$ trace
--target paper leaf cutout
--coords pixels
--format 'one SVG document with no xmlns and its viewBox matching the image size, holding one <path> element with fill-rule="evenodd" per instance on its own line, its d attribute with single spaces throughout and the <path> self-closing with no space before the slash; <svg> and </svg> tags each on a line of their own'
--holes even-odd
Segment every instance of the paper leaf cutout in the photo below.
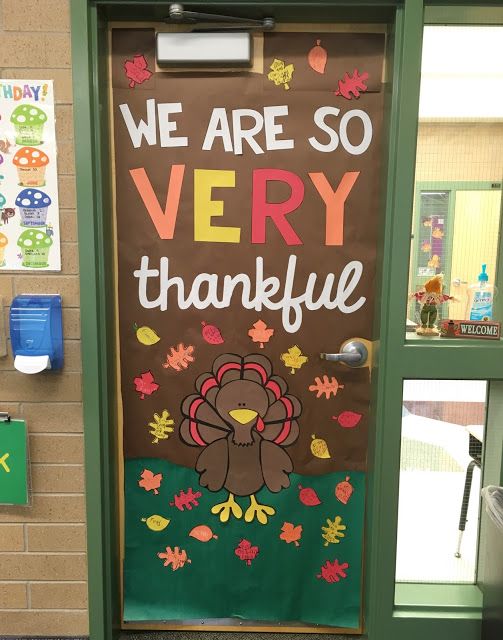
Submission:
<svg viewBox="0 0 503 640">
<path fill-rule="evenodd" d="M 147 425 L 152 429 L 148 432 L 154 436 L 153 444 L 157 444 L 160 439 L 168 439 L 170 433 L 174 432 L 173 424 L 174 426 L 174 420 L 170 418 L 169 412 L 165 409 L 160 417 L 156 412 L 153 417 L 153 421 Z"/>
<path fill-rule="evenodd" d="M 340 482 L 336 486 L 335 491 L 335 495 L 338 500 L 343 504 L 347 504 L 355 488 L 349 483 L 350 477 L 346 476 L 345 480 Z"/>
<path fill-rule="evenodd" d="M 188 368 L 189 364 L 193 362 L 195 358 L 192 355 L 194 351 L 194 346 L 190 345 L 185 347 L 183 343 L 179 343 L 176 348 L 171 346 L 169 354 L 167 354 L 166 361 L 162 366 L 166 368 L 172 367 L 175 371 L 180 371 Z"/>
<path fill-rule="evenodd" d="M 286 367 L 291 369 L 290 372 L 291 374 L 295 374 L 296 369 L 300 369 L 308 360 L 308 357 L 304 356 L 300 348 L 296 345 L 294 345 L 285 352 L 280 357 Z"/>
<path fill-rule="evenodd" d="M 155 475 L 151 470 L 145 469 L 141 475 L 141 480 L 139 480 L 138 485 L 143 488 L 147 491 L 153 491 L 155 496 L 159 494 L 157 489 L 160 487 L 163 476 L 161 473 Z"/>
<path fill-rule="evenodd" d="M 134 378 L 135 389 L 140 395 L 141 400 L 145 399 L 145 395 L 150 395 L 159 389 L 159 385 L 155 382 L 154 377 L 150 370 L 143 373 L 138 377 Z"/>
<path fill-rule="evenodd" d="M 337 416 L 332 416 L 332 420 L 336 420 L 342 428 L 354 428 L 361 422 L 362 414 L 356 412 L 350 411 L 343 411 Z"/>
<path fill-rule="evenodd" d="M 321 568 L 321 574 L 316 575 L 318 579 L 324 579 L 328 583 L 339 582 L 340 578 L 347 578 L 346 569 L 350 568 L 348 563 L 342 563 L 341 565 L 337 559 L 332 563 L 327 560 L 325 564 Z"/>
<path fill-rule="evenodd" d="M 150 530 L 158 532 L 163 530 L 170 524 L 170 519 L 167 519 L 159 515 L 155 514 L 147 518 L 142 518 L 141 521 L 146 523 L 146 525 Z"/>
<path fill-rule="evenodd" d="M 259 552 L 259 546 L 252 546 L 251 542 L 245 539 L 242 539 L 235 549 L 235 554 L 250 567 L 251 561 L 255 559 Z"/>
<path fill-rule="evenodd" d="M 260 348 L 264 348 L 264 343 L 267 343 L 274 334 L 274 330 L 267 327 L 266 323 L 259 319 L 248 332 L 248 334 L 252 339 L 253 343 L 260 343 L 259 346 Z"/>
<path fill-rule="evenodd" d="M 326 399 L 329 399 L 331 395 L 335 397 L 339 389 L 343 389 L 344 385 L 339 384 L 336 378 L 331 376 L 330 380 L 327 375 L 323 375 L 322 379 L 319 377 L 315 377 L 315 384 L 309 386 L 309 390 L 317 393 L 316 398 L 320 398 L 324 394 Z"/>
<path fill-rule="evenodd" d="M 338 90 L 334 92 L 336 96 L 341 96 L 351 101 L 352 97 L 359 98 L 360 96 L 360 91 L 364 93 L 367 89 L 367 85 L 365 83 L 369 76 L 368 72 L 364 72 L 360 75 L 355 68 L 352 77 L 346 72 L 342 80 L 338 80 Z"/>
<path fill-rule="evenodd" d="M 272 81 L 277 86 L 283 85 L 285 90 L 289 90 L 289 83 L 292 78 L 294 70 L 294 64 L 289 64 L 285 66 L 285 62 L 279 59 L 274 59 L 272 64 L 270 66 L 271 72 L 267 75 L 268 79 Z"/>
<path fill-rule="evenodd" d="M 313 456 L 320 458 L 331 458 L 330 453 L 326 441 L 321 438 L 317 438 L 313 433 L 310 448 Z"/>
<path fill-rule="evenodd" d="M 293 542 L 296 547 L 299 547 L 299 541 L 302 535 L 302 525 L 298 525 L 296 526 L 288 522 L 284 522 L 279 537 L 283 540 L 288 544 Z"/>
<path fill-rule="evenodd" d="M 186 493 L 183 489 L 178 495 L 174 495 L 174 501 L 169 503 L 171 507 L 172 506 L 176 506 L 180 511 L 184 511 L 184 509 L 191 510 L 193 506 L 199 506 L 199 503 L 197 499 L 201 497 L 202 493 L 198 491 L 194 493 L 191 487 Z"/>
<path fill-rule="evenodd" d="M 134 88 L 136 84 L 141 84 L 147 80 L 152 76 L 152 72 L 147 68 L 148 64 L 144 55 L 135 55 L 132 61 L 130 60 L 125 60 L 124 66 L 126 77 L 130 80 L 129 85 L 130 88 Z"/>
<path fill-rule="evenodd" d="M 213 539 L 218 539 L 217 535 L 213 534 L 211 528 L 206 525 L 199 525 L 190 530 L 189 536 L 194 538 L 202 542 L 207 542 Z"/>
<path fill-rule="evenodd" d="M 159 553 L 157 554 L 159 558 L 164 560 L 164 567 L 171 565 L 172 570 L 175 571 L 183 567 L 187 563 L 191 564 L 191 560 L 187 556 L 186 550 L 180 550 L 177 546 L 173 549 L 168 546 L 165 553 Z"/>
<path fill-rule="evenodd" d="M 318 39 L 315 46 L 313 46 L 308 55 L 308 62 L 310 67 L 317 73 L 324 74 L 327 61 L 327 51 L 321 46 L 321 40 Z"/>
<path fill-rule="evenodd" d="M 160 337 L 156 333 L 154 330 L 147 326 L 138 327 L 135 323 L 133 326 L 136 333 L 137 340 L 143 345 L 150 346 L 155 344 L 160 341 Z"/>
<path fill-rule="evenodd" d="M 299 484 L 299 501 L 306 506 L 316 506 L 322 503 L 318 496 L 315 490 L 308 487 L 304 488 Z"/>
<path fill-rule="evenodd" d="M 322 526 L 321 528 L 324 533 L 322 533 L 322 536 L 325 540 L 324 546 L 328 546 L 330 543 L 335 544 L 339 543 L 341 538 L 345 537 L 345 533 L 342 533 L 346 530 L 346 526 L 342 524 L 342 520 L 341 516 L 336 516 L 333 521 L 327 518 L 327 526 Z"/>
<path fill-rule="evenodd" d="M 224 340 L 219 329 L 214 325 L 208 324 L 204 321 L 200 324 L 202 324 L 202 335 L 205 341 L 210 344 L 223 344 Z"/>
</svg>

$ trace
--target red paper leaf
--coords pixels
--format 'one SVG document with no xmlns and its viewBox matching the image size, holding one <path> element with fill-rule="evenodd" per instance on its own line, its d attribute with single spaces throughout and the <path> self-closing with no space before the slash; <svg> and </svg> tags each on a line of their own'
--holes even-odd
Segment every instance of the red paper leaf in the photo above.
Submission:
<svg viewBox="0 0 503 640">
<path fill-rule="evenodd" d="M 206 324 L 203 320 L 202 325 L 202 335 L 205 341 L 210 344 L 222 344 L 224 341 L 220 329 L 214 325 L 210 324 Z"/>
<path fill-rule="evenodd" d="M 184 511 L 185 507 L 188 510 L 192 510 L 192 506 L 199 506 L 198 498 L 202 497 L 202 493 L 198 491 L 194 493 L 191 487 L 186 493 L 183 489 L 178 495 L 174 495 L 174 501 L 170 502 L 170 506 L 176 506 L 180 511 Z"/>
<path fill-rule="evenodd" d="M 369 76 L 368 72 L 364 72 L 360 75 L 355 68 L 352 77 L 346 72 L 342 80 L 338 80 L 338 90 L 334 92 L 338 97 L 339 95 L 349 100 L 353 98 L 359 98 L 361 92 L 367 91 L 367 86 L 365 83 Z"/>
<path fill-rule="evenodd" d="M 350 411 L 344 411 L 338 415 L 340 416 L 332 416 L 332 420 L 338 421 L 339 425 L 344 428 L 353 428 L 357 426 L 362 418 L 362 414 L 356 412 Z"/>
<path fill-rule="evenodd" d="M 325 564 L 321 568 L 321 574 L 316 575 L 318 579 L 323 579 L 329 583 L 339 582 L 340 578 L 346 578 L 347 575 L 345 570 L 349 567 L 349 563 L 341 563 L 336 559 L 332 564 L 327 560 Z"/>
<path fill-rule="evenodd" d="M 134 378 L 135 389 L 140 395 L 140 399 L 145 399 L 145 395 L 150 395 L 159 389 L 159 385 L 155 382 L 154 377 L 151 371 L 143 372 L 140 377 Z"/>
<path fill-rule="evenodd" d="M 130 88 L 134 88 L 136 84 L 141 84 L 147 80 L 152 76 L 152 72 L 147 69 L 148 64 L 144 55 L 135 55 L 132 61 L 127 59 L 124 63 L 124 66 L 126 77 L 130 80 L 129 85 Z"/>
<path fill-rule="evenodd" d="M 251 561 L 255 559 L 259 552 L 259 546 L 252 546 L 251 542 L 245 539 L 242 539 L 235 549 L 235 554 L 250 567 Z"/>
<path fill-rule="evenodd" d="M 304 505 L 309 506 L 316 506 L 322 503 L 318 496 L 315 490 L 308 487 L 304 488 L 299 484 L 299 499 Z"/>
</svg>

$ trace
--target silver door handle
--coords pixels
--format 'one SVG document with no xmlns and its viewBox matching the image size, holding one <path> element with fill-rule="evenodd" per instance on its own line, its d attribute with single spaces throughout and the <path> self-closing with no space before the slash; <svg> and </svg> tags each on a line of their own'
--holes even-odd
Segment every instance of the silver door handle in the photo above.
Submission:
<svg viewBox="0 0 503 640">
<path fill-rule="evenodd" d="M 328 361 L 341 362 L 351 367 L 358 367 L 362 366 L 367 362 L 368 356 L 368 351 L 366 345 L 359 341 L 353 340 L 344 345 L 340 353 L 321 353 L 320 358 Z"/>
</svg>

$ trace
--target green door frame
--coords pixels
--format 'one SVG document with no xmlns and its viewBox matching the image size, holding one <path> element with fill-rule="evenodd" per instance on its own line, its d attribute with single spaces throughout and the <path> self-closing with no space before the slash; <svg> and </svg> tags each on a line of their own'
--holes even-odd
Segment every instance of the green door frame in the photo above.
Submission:
<svg viewBox="0 0 503 640">
<path fill-rule="evenodd" d="M 277 0 L 273 3 L 238 0 L 231 2 L 204 2 L 204 9 L 254 15 L 273 13 L 280 20 L 317 22 L 315 12 L 323 11 L 323 21 L 388 22 L 391 26 L 389 66 L 392 72 L 386 86 L 389 113 L 385 213 L 381 247 L 381 270 L 377 295 L 376 330 L 380 345 L 374 388 L 374 425 L 387 425 L 374 428 L 369 450 L 369 476 L 366 551 L 366 627 L 370 640 L 429 639 L 477 640 L 480 635 L 480 599 L 477 586 L 444 585 L 441 591 L 430 584 L 407 589 L 395 588 L 396 538 L 389 533 L 397 530 L 398 480 L 399 475 L 402 385 L 404 378 L 432 378 L 432 362 L 435 378 L 463 378 L 503 379 L 503 345 L 474 340 L 439 343 L 405 341 L 404 320 L 406 312 L 410 238 L 412 219 L 422 37 L 425 14 L 422 0 L 319 0 L 315 3 Z M 72 47 L 78 219 L 80 257 L 82 349 L 88 539 L 90 640 L 110 639 L 118 627 L 120 614 L 117 539 L 117 500 L 115 412 L 115 353 L 113 280 L 109 149 L 106 27 L 108 19 L 157 19 L 165 15 L 169 3 L 144 0 L 71 0 Z M 500 9 L 478 7 L 475 0 L 453 11 L 447 5 L 462 4 L 443 0 L 425 10 L 430 22 L 468 24 L 503 23 Z M 503 476 L 500 458 L 496 475 Z"/>
</svg>

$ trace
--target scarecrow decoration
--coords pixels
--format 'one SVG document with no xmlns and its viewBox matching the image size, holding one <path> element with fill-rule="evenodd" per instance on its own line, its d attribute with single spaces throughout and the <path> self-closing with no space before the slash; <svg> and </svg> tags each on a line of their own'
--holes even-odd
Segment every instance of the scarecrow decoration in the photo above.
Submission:
<svg viewBox="0 0 503 640">
<path fill-rule="evenodd" d="M 415 331 L 419 335 L 425 335 L 436 336 L 440 333 L 435 324 L 437 317 L 437 307 L 447 301 L 451 300 L 455 301 L 454 297 L 442 293 L 443 283 L 443 275 L 439 274 L 429 279 L 424 285 L 424 288 L 417 292 L 410 294 L 409 298 L 414 298 L 420 305 L 420 324 Z"/>
</svg>

